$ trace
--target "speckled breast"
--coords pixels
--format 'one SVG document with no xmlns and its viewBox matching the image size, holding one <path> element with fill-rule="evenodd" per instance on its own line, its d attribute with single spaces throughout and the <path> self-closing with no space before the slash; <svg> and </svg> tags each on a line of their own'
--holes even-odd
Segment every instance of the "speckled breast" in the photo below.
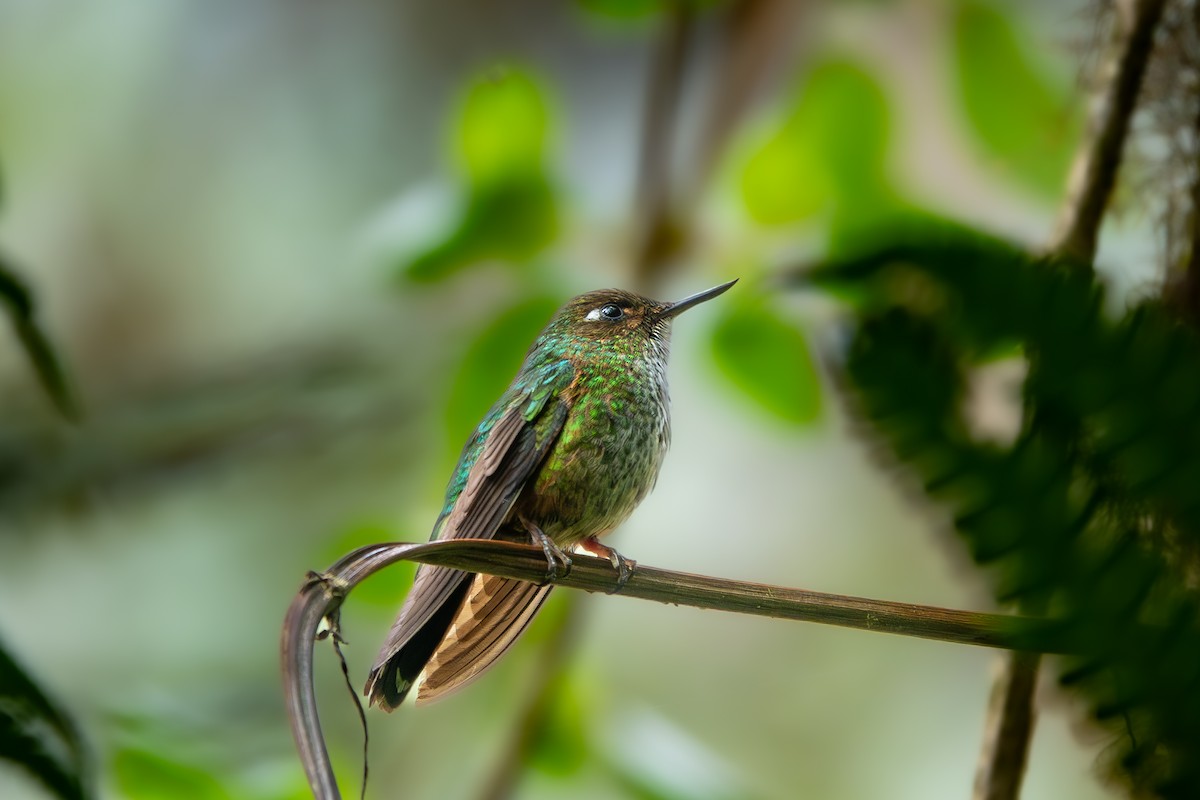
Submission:
<svg viewBox="0 0 1200 800">
<path fill-rule="evenodd" d="M 588 537 L 604 534 L 623 522 L 653 487 L 669 442 L 669 417 L 667 388 L 660 370 L 648 369 L 643 373 L 624 371 L 615 375 L 608 371 L 586 372 L 579 378 L 578 393 L 559 438 L 536 476 L 518 501 L 517 508 L 560 545 L 567 545 Z"/>
</svg>

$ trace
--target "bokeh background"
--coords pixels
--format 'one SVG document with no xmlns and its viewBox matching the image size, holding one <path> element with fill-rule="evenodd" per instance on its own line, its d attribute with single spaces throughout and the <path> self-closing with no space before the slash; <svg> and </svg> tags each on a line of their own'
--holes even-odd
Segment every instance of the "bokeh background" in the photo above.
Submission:
<svg viewBox="0 0 1200 800">
<path fill-rule="evenodd" d="M 986 583 L 944 531 L 945 520 L 880 465 L 849 423 L 822 365 L 841 341 L 837 306 L 825 297 L 772 290 L 771 272 L 818 256 L 840 230 L 899 207 L 930 209 L 1035 245 L 1049 240 L 1083 122 L 1094 15 L 1087 3 L 952 1 L 707 3 L 691 22 L 677 124 L 663 149 L 672 213 L 655 271 L 633 268 L 647 213 L 637 200 L 647 95 L 670 16 L 652 1 L 501 2 L 0 0 L 0 246 L 31 286 L 87 413 L 78 427 L 57 421 L 13 336 L 0 349 L 0 640 L 79 721 L 95 757 L 106 798 L 300 798 L 308 795 L 283 714 L 276 649 L 282 614 L 303 576 L 362 543 L 425 539 L 464 436 L 511 376 L 532 336 L 559 303 L 579 291 L 613 285 L 647 288 L 668 299 L 740 276 L 734 292 L 679 319 L 673 344 L 674 443 L 656 490 L 610 543 L 644 564 L 848 594 L 987 610 Z M 995 653 L 964 647 L 601 597 L 582 599 L 568 621 L 577 634 L 546 731 L 517 783 L 520 798 L 918 798 L 966 796 L 972 782 Z M 371 713 L 371 797 L 476 797 L 496 767 L 565 608 L 561 590 L 516 651 L 483 680 L 437 706 Z M 1092 768 L 1104 744 L 1046 677 L 1025 798 L 1107 798 Z M 1120 304 L 1153 286 L 1156 245 L 1149 215 L 1127 200 L 1097 259 Z M 362 586 L 342 612 L 352 675 L 361 683 L 412 573 L 402 565 Z M 362 736 L 331 652 L 318 650 L 320 693 L 331 750 L 348 795 L 355 791 Z M 42 797 L 25 775 L 0 764 L 0 797 Z M 988 405 L 995 425 L 1014 424 L 1002 374 Z"/>
</svg>

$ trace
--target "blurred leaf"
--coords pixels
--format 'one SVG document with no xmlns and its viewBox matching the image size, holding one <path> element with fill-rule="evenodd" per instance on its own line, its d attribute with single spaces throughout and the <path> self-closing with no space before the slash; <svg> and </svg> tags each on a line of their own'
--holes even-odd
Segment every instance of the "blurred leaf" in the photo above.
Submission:
<svg viewBox="0 0 1200 800">
<path fill-rule="evenodd" d="M 751 217 L 762 224 L 774 225 L 798 222 L 841 204 L 849 211 L 864 213 L 890 200 L 886 167 L 890 120 L 885 94 L 876 81 L 858 65 L 844 61 L 827 61 L 810 70 L 783 125 L 754 150 L 741 172 L 740 193 Z"/>
<path fill-rule="evenodd" d="M 173 761 L 155 753 L 137 749 L 123 749 L 116 753 L 112 766 L 113 776 L 117 785 L 125 796 L 142 800 L 228 800 L 231 796 L 216 778 L 207 772 L 192 766 Z"/>
<path fill-rule="evenodd" d="M 551 116 L 545 92 L 531 74 L 516 70 L 506 70 L 475 81 L 468 90 L 455 128 L 456 161 L 466 185 L 464 204 L 448 237 L 408 262 L 403 273 L 411 280 L 425 282 L 442 279 L 465 267 L 491 259 L 520 264 L 535 255 L 555 238 L 558 228 L 558 199 L 546 172 L 547 143 L 551 133 Z"/>
<path fill-rule="evenodd" d="M 13 763 L 29 772 L 56 796 L 65 800 L 80 800 L 92 796 L 87 759 L 83 744 L 68 716 L 53 703 L 4 649 L 0 646 L 0 758 Z"/>
<path fill-rule="evenodd" d="M 588 712 L 586 700 L 588 692 L 569 681 L 570 671 L 562 671 L 557 679 L 559 685 L 545 705 L 546 714 L 537 730 L 527 763 L 531 767 L 550 775 L 564 777 L 576 773 L 589 759 L 591 752 L 589 737 L 591 716 Z"/>
<path fill-rule="evenodd" d="M 404 272 L 409 279 L 419 282 L 431 282 L 442 279 L 467 266 L 490 260 L 525 262 L 552 241 L 557 231 L 557 199 L 552 188 L 544 178 L 531 176 L 526 179 L 486 185 L 473 190 L 452 233 L 443 241 L 412 259 Z"/>
<path fill-rule="evenodd" d="M 983 149 L 1006 171 L 1033 188 L 1055 196 L 1061 192 L 1080 128 L 1077 109 L 1071 102 L 1070 86 L 1043 73 L 1022 42 L 1030 37 L 1021 37 L 1000 6 L 974 0 L 959 3 L 953 25 L 960 97 L 966 117 Z"/>
<path fill-rule="evenodd" d="M 624 22 L 643 20 L 656 14 L 663 9 L 664 0 L 577 0 L 578 6 L 588 13 L 602 18 Z"/>
<path fill-rule="evenodd" d="M 16 334 L 26 352 L 38 380 L 46 394 L 61 414 L 67 419 L 76 420 L 79 415 L 78 406 L 66 380 L 65 374 L 51 345 L 35 319 L 35 306 L 30 291 L 0 257 L 0 302 L 4 303 L 12 322 Z"/>
<path fill-rule="evenodd" d="M 459 363 L 446 403 L 446 419 L 448 435 L 453 447 L 461 447 L 490 407 L 496 402 L 515 376 L 529 347 L 557 309 L 559 300 L 545 295 L 535 295 L 521 300 L 497 316 L 480 331 Z"/>
<path fill-rule="evenodd" d="M 621 24 L 640 23 L 656 16 L 661 12 L 668 11 L 678 0 L 576 0 L 577 5 L 586 13 L 600 21 Z M 701 12 L 725 8 L 730 5 L 729 0 L 683 0 L 679 5 L 690 4 L 693 10 Z"/>
<path fill-rule="evenodd" d="M 544 90 L 531 74 L 515 69 L 503 69 L 475 81 L 467 91 L 455 132 L 456 154 L 464 175 L 472 185 L 503 182 L 542 172 L 550 128 L 550 114 Z"/>
<path fill-rule="evenodd" d="M 781 317 L 766 302 L 743 302 L 729 304 L 713 330 L 712 347 L 716 364 L 731 383 L 769 412 L 786 421 L 803 425 L 815 422 L 821 413 L 821 391 L 814 364 L 805 338 L 799 329 Z"/>
</svg>

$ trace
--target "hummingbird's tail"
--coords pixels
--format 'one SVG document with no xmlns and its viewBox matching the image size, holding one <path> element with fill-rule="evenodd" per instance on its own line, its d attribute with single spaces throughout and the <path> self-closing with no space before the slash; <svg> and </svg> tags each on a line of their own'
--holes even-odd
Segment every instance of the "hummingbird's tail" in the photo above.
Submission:
<svg viewBox="0 0 1200 800">
<path fill-rule="evenodd" d="M 377 704 L 386 711 L 392 711 L 402 703 L 414 683 L 447 634 L 471 582 L 471 575 L 441 568 L 427 568 L 420 571 L 435 574 L 442 591 L 435 594 L 439 602 L 418 620 L 416 626 L 409 627 L 413 619 L 403 611 L 409 610 L 411 601 L 407 602 L 368 679 L 365 689 L 369 704 Z M 422 594 L 414 591 L 414 597 Z"/>
<path fill-rule="evenodd" d="M 553 587 L 493 576 L 475 575 L 466 597 L 450 625 L 444 639 L 434 651 L 426 664 L 417 694 L 417 703 L 421 705 L 441 698 L 480 677 L 519 637 L 536 614 Z"/>
</svg>

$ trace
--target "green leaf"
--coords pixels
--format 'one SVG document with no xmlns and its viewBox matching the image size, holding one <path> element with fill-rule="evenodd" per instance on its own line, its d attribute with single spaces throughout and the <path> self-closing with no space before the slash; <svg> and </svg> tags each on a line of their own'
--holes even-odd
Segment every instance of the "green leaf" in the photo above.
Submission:
<svg viewBox="0 0 1200 800">
<path fill-rule="evenodd" d="M 542 174 L 550 130 L 550 112 L 545 92 L 532 74 L 515 69 L 506 69 L 478 79 L 469 87 L 463 102 L 455 132 L 456 152 L 458 163 L 469 183 L 476 185 L 510 181 L 515 177 Z"/>
<path fill-rule="evenodd" d="M 92 796 L 87 755 L 79 735 L 67 714 L 56 706 L 0 645 L 0 758 L 25 769 L 55 795 L 63 800 L 80 800 Z"/>
<path fill-rule="evenodd" d="M 545 714 L 535 733 L 535 738 L 530 750 L 528 761 L 529 766 L 550 775 L 564 777 L 578 772 L 588 760 L 592 748 L 589 742 L 589 723 L 595 710 L 587 706 L 588 693 L 568 679 L 569 673 L 562 673 L 557 680 L 558 685 L 548 697 L 544 706 Z"/>
<path fill-rule="evenodd" d="M 515 376 L 529 347 L 557 309 L 559 302 L 556 298 L 540 295 L 521 300 L 501 313 L 481 330 L 460 361 L 446 403 L 446 423 L 449 439 L 455 449 L 455 455 L 490 407 L 501 395 Z"/>
<path fill-rule="evenodd" d="M 547 144 L 552 132 L 550 106 L 544 90 L 531 74 L 509 69 L 474 81 L 466 92 L 454 131 L 456 163 L 463 180 L 465 201 L 457 213 L 457 219 L 446 238 L 409 261 L 402 271 L 408 279 L 420 282 L 438 281 L 464 268 L 493 259 L 516 265 L 527 261 L 553 241 L 558 231 L 558 197 L 547 174 Z"/>
<path fill-rule="evenodd" d="M 753 150 L 741 173 L 740 194 L 752 219 L 764 225 L 792 224 L 841 205 L 853 210 L 867 210 L 888 202 L 891 195 L 886 169 L 890 122 L 885 94 L 877 82 L 861 67 L 849 61 L 831 60 L 810 70 L 782 124 Z"/>
<path fill-rule="evenodd" d="M 664 0 L 577 0 L 577 5 L 587 13 L 607 20 L 623 22 L 641 21 L 653 16 L 662 10 L 664 5 Z"/>
<path fill-rule="evenodd" d="M 444 278 L 468 266 L 490 260 L 497 260 L 511 263 L 527 261 L 554 239 L 558 229 L 557 197 L 545 178 L 531 176 L 527 179 L 485 185 L 472 191 L 453 231 L 446 239 L 412 259 L 406 267 L 405 275 L 415 282 L 433 282 Z"/>
<path fill-rule="evenodd" d="M 1080 129 L 1079 110 L 1072 102 L 1071 84 L 1065 79 L 1054 80 L 1030 55 L 1026 44 L 1032 38 L 1019 33 L 998 6 L 976 0 L 960 3 L 954 21 L 954 40 L 960 98 L 965 115 L 980 145 L 1001 170 L 1030 187 L 1054 196 L 1061 193 Z"/>
<path fill-rule="evenodd" d="M 712 345 L 715 363 L 731 383 L 759 405 L 777 417 L 794 424 L 811 424 L 819 418 L 821 410 L 821 393 L 814 364 L 806 340 L 800 330 L 780 316 L 764 302 L 743 301 L 728 306 L 712 332 Z"/>
<path fill-rule="evenodd" d="M 117 785 L 125 796 L 142 800 L 227 800 L 232 796 L 214 776 L 205 771 L 190 765 L 184 764 L 144 750 L 128 748 L 118 751 L 113 761 L 112 770 Z"/>
</svg>

